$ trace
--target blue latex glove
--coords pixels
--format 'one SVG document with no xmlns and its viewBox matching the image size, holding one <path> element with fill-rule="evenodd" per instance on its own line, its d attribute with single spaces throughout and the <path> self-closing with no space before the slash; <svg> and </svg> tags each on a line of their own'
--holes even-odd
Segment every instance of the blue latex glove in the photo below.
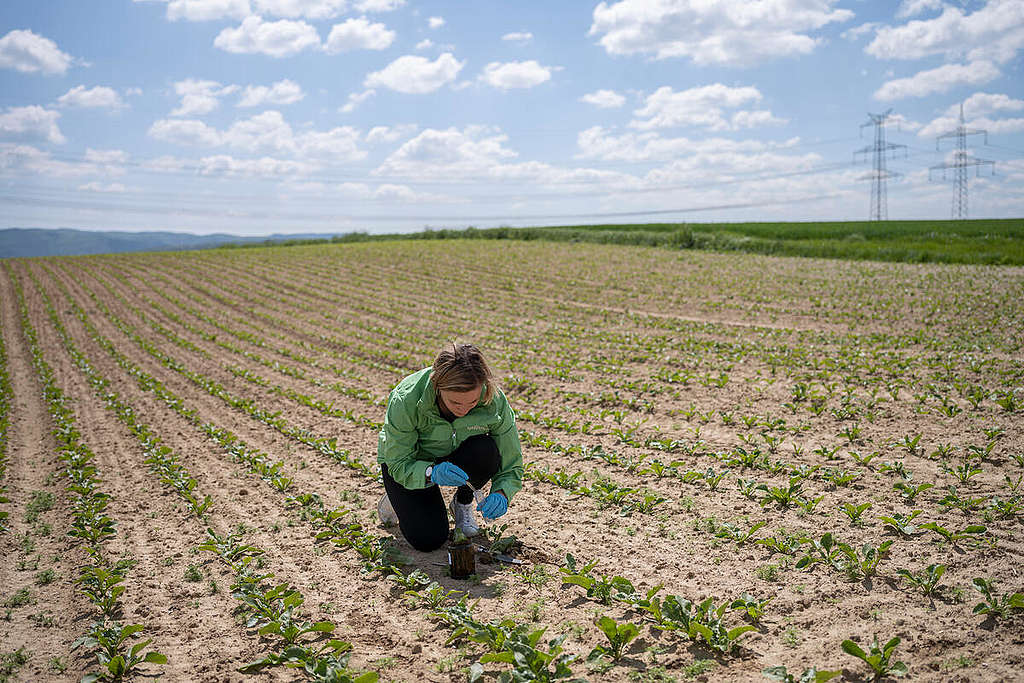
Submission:
<svg viewBox="0 0 1024 683">
<path fill-rule="evenodd" d="M 489 495 L 477 506 L 477 510 L 481 512 L 484 518 L 493 519 L 500 517 L 506 513 L 508 508 L 508 501 L 504 495 L 498 491 Z"/>
<path fill-rule="evenodd" d="M 431 481 L 440 486 L 460 486 L 466 484 L 468 480 L 468 476 L 466 472 L 452 463 L 444 461 L 433 466 L 431 474 Z"/>
</svg>

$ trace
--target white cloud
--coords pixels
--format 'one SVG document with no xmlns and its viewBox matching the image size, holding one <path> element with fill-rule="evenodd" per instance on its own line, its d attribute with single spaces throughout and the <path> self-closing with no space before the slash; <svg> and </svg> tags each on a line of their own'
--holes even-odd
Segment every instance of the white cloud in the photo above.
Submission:
<svg viewBox="0 0 1024 683">
<path fill-rule="evenodd" d="M 373 89 L 369 89 L 359 93 L 350 93 L 345 104 L 338 110 L 344 113 L 349 113 L 355 110 L 360 105 L 368 99 L 374 96 L 377 92 Z"/>
<path fill-rule="evenodd" d="M 978 92 L 966 99 L 963 103 L 965 113 L 973 117 L 987 116 L 993 113 L 1004 111 L 1019 111 L 1024 110 L 1024 100 L 1014 99 L 1004 94 L 993 94 Z M 959 115 L 959 105 L 951 105 L 946 112 L 948 116 Z"/>
<path fill-rule="evenodd" d="M 1009 134 L 1024 130 L 1024 118 L 991 118 L 993 114 L 1005 112 L 1015 112 L 1024 110 L 1024 100 L 1014 99 L 1004 94 L 975 93 L 962 102 L 967 126 L 971 128 L 987 130 L 991 134 Z M 926 138 L 938 136 L 955 130 L 959 124 L 960 104 L 953 104 L 943 114 L 926 125 L 917 133 L 921 137 Z"/>
<path fill-rule="evenodd" d="M 126 192 L 126 187 L 120 183 L 113 183 L 105 185 L 94 181 L 78 186 L 78 190 L 102 193 L 122 193 Z"/>
<path fill-rule="evenodd" d="M 182 20 L 197 22 L 204 21 L 210 21 L 227 18 L 234 19 L 243 19 L 251 14 L 249 0 L 169 0 L 166 17 L 171 21 Z"/>
<path fill-rule="evenodd" d="M 28 30 L 12 30 L 0 39 L 0 68 L 9 68 L 26 73 L 65 74 L 72 61 L 72 57 L 60 50 L 55 42 Z"/>
<path fill-rule="evenodd" d="M 594 126 L 579 133 L 577 137 L 578 158 L 611 161 L 644 162 L 669 161 L 685 156 L 707 156 L 715 154 L 737 157 L 761 156 L 772 153 L 779 148 L 795 144 L 798 140 L 775 145 L 758 140 L 734 140 L 726 138 L 708 138 L 664 137 L 655 132 L 630 132 L 618 135 L 600 126 Z"/>
<path fill-rule="evenodd" d="M 318 170 L 320 166 L 305 162 L 277 159 L 270 157 L 263 157 L 256 159 L 238 159 L 228 155 L 213 155 L 201 158 L 198 163 L 198 171 L 201 175 L 210 176 L 232 176 L 265 177 L 308 175 Z"/>
<path fill-rule="evenodd" d="M 753 86 L 731 87 L 719 83 L 675 92 L 668 86 L 663 86 L 647 97 L 643 107 L 634 111 L 635 117 L 630 126 L 641 130 L 685 126 L 701 126 L 716 130 L 724 130 L 747 123 L 742 119 L 734 119 L 733 124 L 726 118 L 724 109 L 737 109 L 742 106 L 759 102 L 762 98 L 760 91 Z"/>
<path fill-rule="evenodd" d="M 481 76 L 482 80 L 493 87 L 504 90 L 516 88 L 531 88 L 550 80 L 552 67 L 546 67 L 533 60 L 521 62 L 510 62 L 506 63 L 492 62 L 486 65 Z"/>
<path fill-rule="evenodd" d="M 509 137 L 491 128 L 478 126 L 472 126 L 461 131 L 455 128 L 449 128 L 445 130 L 427 129 L 405 143 L 386 160 L 375 173 L 418 176 L 425 175 L 436 177 L 437 173 L 443 169 L 446 174 L 471 174 L 481 172 L 490 173 L 490 169 L 505 160 L 515 157 L 516 153 L 504 147 Z"/>
<path fill-rule="evenodd" d="M 432 62 L 424 57 L 407 55 L 400 57 L 380 71 L 371 73 L 365 79 L 364 86 L 368 88 L 382 87 L 408 94 L 424 94 L 433 92 L 456 79 L 464 64 L 455 59 L 451 53 L 444 53 Z"/>
<path fill-rule="evenodd" d="M 310 131 L 299 134 L 294 137 L 295 154 L 302 158 L 321 158 L 336 161 L 355 161 L 365 159 L 368 153 L 359 147 L 360 134 L 358 130 L 351 126 L 334 127 L 328 131 Z"/>
<path fill-rule="evenodd" d="M 330 54 L 359 49 L 382 50 L 388 48 L 395 40 L 396 32 L 388 29 L 383 23 L 371 23 L 364 17 L 349 19 L 343 23 L 333 26 L 325 45 L 325 50 Z"/>
<path fill-rule="evenodd" d="M 159 120 L 150 127 L 149 134 L 153 138 L 179 145 L 201 147 L 229 147 L 251 153 L 269 153 L 304 158 L 324 158 L 340 162 L 362 160 L 367 153 L 358 146 L 360 135 L 356 129 L 347 126 L 334 128 L 326 131 L 308 131 L 296 133 L 280 112 L 275 110 L 268 110 L 250 118 L 237 121 L 222 132 L 198 120 Z"/>
<path fill-rule="evenodd" d="M 746 128 L 752 128 L 770 125 L 780 125 L 786 123 L 788 120 L 775 117 L 769 110 L 746 110 L 735 112 L 731 118 L 731 128 L 736 130 Z"/>
<path fill-rule="evenodd" d="M 612 90 L 602 89 L 597 91 L 583 95 L 579 100 L 583 102 L 601 108 L 617 108 L 622 106 L 627 101 L 625 97 Z"/>
<path fill-rule="evenodd" d="M 395 126 L 377 126 L 371 129 L 366 135 L 366 142 L 371 145 L 382 144 L 388 144 L 396 142 L 400 139 L 407 137 L 417 132 L 418 126 L 414 124 L 403 124 Z"/>
<path fill-rule="evenodd" d="M 415 47 L 416 50 L 425 50 L 430 48 L 435 44 L 429 39 L 424 39 L 417 43 Z"/>
<path fill-rule="evenodd" d="M 359 0 L 354 4 L 354 8 L 358 11 L 363 12 L 388 12 L 393 11 L 405 5 L 405 0 Z"/>
<path fill-rule="evenodd" d="M 142 163 L 142 167 L 152 171 L 173 173 L 182 171 L 189 167 L 189 163 L 187 160 L 168 155 L 163 156 L 147 160 Z"/>
<path fill-rule="evenodd" d="M 127 161 L 128 155 L 122 150 L 99 150 L 87 148 L 85 155 L 85 160 L 90 163 L 103 164 L 122 164 Z"/>
<path fill-rule="evenodd" d="M 440 28 L 446 24 L 444 18 L 437 16 L 433 16 L 428 19 L 428 24 L 431 29 L 436 29 Z"/>
<path fill-rule="evenodd" d="M 32 140 L 44 140 L 56 144 L 67 142 L 56 123 L 61 113 L 34 105 L 21 107 L 10 107 L 0 114 L 0 137 L 8 139 L 31 141 Z"/>
<path fill-rule="evenodd" d="M 624 0 L 611 4 L 602 1 L 594 8 L 590 36 L 600 35 L 599 43 L 612 55 L 653 54 L 656 59 L 687 57 L 697 64 L 754 65 L 766 59 L 810 53 L 820 41 L 806 34 L 830 23 L 847 21 L 855 15 L 849 10 L 832 8 L 838 0 L 765 0 L 755 3 L 744 0 L 721 0 L 714 2 L 699 0 Z"/>
<path fill-rule="evenodd" d="M 181 99 L 181 105 L 172 111 L 169 115 L 180 117 L 204 115 L 219 107 L 219 98 L 232 93 L 238 89 L 236 85 L 223 86 L 215 81 L 194 79 L 190 79 L 174 83 L 175 92 Z"/>
<path fill-rule="evenodd" d="M 365 183 L 342 183 L 335 188 L 342 196 L 354 199 L 402 202 L 428 202 L 451 201 L 450 197 L 429 193 L 418 192 L 405 185 L 382 183 L 375 188 Z"/>
<path fill-rule="evenodd" d="M 224 28 L 213 41 L 216 47 L 231 53 L 249 54 L 258 53 L 280 58 L 293 55 L 310 48 L 320 47 L 319 36 L 315 28 L 306 22 L 286 20 L 266 22 L 257 16 L 248 16 L 238 28 Z"/>
<path fill-rule="evenodd" d="M 502 40 L 511 42 L 524 43 L 530 42 L 533 38 L 533 34 L 529 32 L 510 32 L 501 37 Z"/>
<path fill-rule="evenodd" d="M 962 85 L 979 85 L 998 78 L 1001 74 L 999 69 L 991 62 L 982 60 L 965 65 L 947 64 L 933 69 L 922 71 L 911 77 L 891 80 L 886 82 L 873 94 L 874 98 L 881 101 L 890 101 L 907 97 L 921 97 L 935 93 L 943 93 Z"/>
<path fill-rule="evenodd" d="M 877 30 L 880 24 L 876 22 L 868 22 L 863 24 L 850 28 L 842 32 L 840 35 L 843 39 L 850 40 L 857 40 L 862 36 Z"/>
<path fill-rule="evenodd" d="M 292 18 L 327 19 L 337 16 L 345 9 L 346 0 L 253 0 L 253 8 L 256 13 L 281 17 Z"/>
<path fill-rule="evenodd" d="M 305 95 L 300 85 L 288 79 L 273 83 L 271 86 L 246 86 L 238 103 L 237 107 L 257 107 L 270 104 L 275 105 L 288 105 L 301 101 Z"/>
<path fill-rule="evenodd" d="M 147 133 L 155 139 L 179 145 L 203 147 L 218 146 L 221 142 L 221 136 L 217 130 L 201 121 L 192 119 L 161 119 L 153 123 Z"/>
<path fill-rule="evenodd" d="M 470 126 L 462 130 L 451 128 L 444 130 L 428 129 L 402 145 L 374 171 L 374 175 L 383 176 L 394 175 L 419 179 L 427 183 L 441 177 L 447 178 L 488 179 L 495 182 L 508 182 L 518 184 L 535 184 L 549 190 L 551 186 L 558 185 L 560 191 L 572 192 L 577 189 L 593 190 L 597 184 L 607 189 L 627 187 L 636 182 L 634 177 L 622 173 L 589 169 L 555 167 L 542 162 L 530 161 L 518 163 L 513 162 L 517 154 L 506 146 L 508 139 L 499 129 L 480 126 Z"/>
<path fill-rule="evenodd" d="M 98 86 L 88 89 L 81 85 L 74 87 L 66 93 L 58 98 L 58 106 L 67 107 L 102 108 L 115 110 L 122 109 L 125 105 L 119 94 L 111 88 L 103 86 Z"/>
<path fill-rule="evenodd" d="M 19 174 L 34 173 L 50 178 L 83 177 L 103 171 L 91 163 L 66 162 L 53 159 L 50 154 L 29 145 L 21 145 L 5 143 L 0 143 L 0 171 Z"/>
<path fill-rule="evenodd" d="M 923 13 L 929 11 L 937 10 L 943 8 L 943 0 L 902 0 L 896 14 L 897 18 L 905 18 Z"/>
<path fill-rule="evenodd" d="M 918 59 L 933 55 L 945 55 L 951 58 L 965 57 L 967 61 L 990 60 L 1000 63 L 1010 61 L 1024 46 L 1024 4 L 1017 0 L 991 0 L 988 4 L 967 16 L 959 8 L 947 6 L 941 15 L 932 19 L 911 21 L 904 25 L 879 29 L 873 41 L 864 50 L 869 54 L 880 59 Z"/>
<path fill-rule="evenodd" d="M 966 123 L 969 128 L 985 130 L 989 135 L 1000 135 L 1018 133 L 1024 131 L 1024 118 L 993 119 L 986 117 L 971 118 Z M 931 138 L 956 131 L 959 124 L 958 115 L 955 117 L 940 117 L 929 123 L 918 132 L 918 136 L 924 138 Z"/>
</svg>

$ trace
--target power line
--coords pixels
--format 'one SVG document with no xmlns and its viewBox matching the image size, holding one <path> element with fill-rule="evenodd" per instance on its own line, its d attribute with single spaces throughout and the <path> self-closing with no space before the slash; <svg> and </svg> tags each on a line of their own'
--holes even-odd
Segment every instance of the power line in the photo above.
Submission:
<svg viewBox="0 0 1024 683">
<path fill-rule="evenodd" d="M 898 177 L 900 174 L 886 170 L 886 160 L 887 152 L 901 148 L 906 148 L 906 146 L 885 142 L 885 125 L 892 112 L 892 108 L 881 114 L 868 114 L 869 120 L 861 126 L 861 131 L 868 126 L 874 126 L 874 144 L 855 151 L 854 156 L 871 151 L 873 156 L 873 172 L 863 177 L 872 178 L 872 184 L 869 214 L 869 220 L 874 221 L 887 220 L 887 191 L 886 180 L 891 177 Z"/>
<path fill-rule="evenodd" d="M 792 204 L 803 204 L 839 197 L 840 193 L 826 194 L 758 202 L 744 202 L 662 209 L 610 212 L 523 214 L 466 215 L 436 216 L 388 214 L 373 214 L 289 212 L 269 212 L 254 208 L 242 211 L 219 211 L 212 209 L 199 209 L 180 206 L 171 208 L 119 203 L 99 203 L 75 201 L 42 201 L 22 196 L 0 196 L 0 202 L 22 206 L 42 205 L 51 208 L 59 208 L 144 215 L 151 214 L 169 214 L 179 216 L 223 218 L 236 218 L 317 222 L 361 221 L 368 222 L 416 222 L 513 221 L 545 219 L 613 218 L 634 216 L 679 214 L 728 209 L 739 209 Z"/>
<path fill-rule="evenodd" d="M 954 173 L 954 189 L 952 203 L 952 219 L 957 220 L 967 219 L 968 215 L 968 197 L 967 166 L 976 166 L 976 173 L 980 176 L 980 166 L 991 165 L 994 176 L 994 161 L 981 159 L 969 155 L 967 151 L 966 139 L 968 135 L 982 134 L 987 145 L 987 131 L 975 129 L 968 129 L 965 125 L 962 101 L 960 107 L 959 124 L 956 130 L 939 135 L 936 140 L 936 147 L 938 151 L 941 139 L 952 137 L 957 137 L 957 146 L 954 156 L 953 163 L 946 162 L 929 168 L 929 180 L 934 170 L 942 169 L 944 181 L 946 170 L 952 168 Z"/>
</svg>

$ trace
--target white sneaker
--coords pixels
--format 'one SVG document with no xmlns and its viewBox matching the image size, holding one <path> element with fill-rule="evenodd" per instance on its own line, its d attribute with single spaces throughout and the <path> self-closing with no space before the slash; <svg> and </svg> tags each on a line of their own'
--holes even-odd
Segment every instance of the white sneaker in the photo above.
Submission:
<svg viewBox="0 0 1024 683">
<path fill-rule="evenodd" d="M 381 523 L 385 526 L 389 526 L 398 524 L 398 517 L 386 493 L 381 498 L 377 506 L 378 516 Z"/>
<path fill-rule="evenodd" d="M 468 537 L 476 535 L 480 532 L 480 527 L 476 524 L 474 512 L 475 501 L 467 504 L 460 504 L 454 495 L 449 506 L 449 507 L 455 522 L 455 527 L 463 532 Z"/>
</svg>

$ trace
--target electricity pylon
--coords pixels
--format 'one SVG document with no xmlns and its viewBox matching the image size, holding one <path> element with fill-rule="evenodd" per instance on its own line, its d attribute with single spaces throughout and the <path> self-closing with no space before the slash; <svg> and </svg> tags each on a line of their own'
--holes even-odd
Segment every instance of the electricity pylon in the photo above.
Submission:
<svg viewBox="0 0 1024 683">
<path fill-rule="evenodd" d="M 981 159 L 968 155 L 966 140 L 968 135 L 980 134 L 984 136 L 984 141 L 987 145 L 987 131 L 975 129 L 968 129 L 965 125 L 963 105 L 961 101 L 958 127 L 954 130 L 938 136 L 936 142 L 936 149 L 939 150 L 941 140 L 945 138 L 957 137 L 957 144 L 952 163 L 946 162 L 929 168 L 929 181 L 933 171 L 941 169 L 945 181 L 947 169 L 953 169 L 954 185 L 951 216 L 956 220 L 968 218 L 968 195 L 967 166 L 976 166 L 976 175 L 980 177 L 980 166 L 991 165 L 994 175 L 994 161 Z"/>
<path fill-rule="evenodd" d="M 887 187 L 886 180 L 891 177 L 899 177 L 899 173 L 891 172 L 886 169 L 886 157 L 888 152 L 901 148 L 906 149 L 905 145 L 887 143 L 885 139 L 885 125 L 890 116 L 892 108 L 881 114 L 868 114 L 869 120 L 861 126 L 861 131 L 868 126 L 875 126 L 874 143 L 854 152 L 855 159 L 857 154 L 872 152 L 873 160 L 873 169 L 871 173 L 861 178 L 872 178 L 872 184 L 869 215 L 869 220 L 874 221 L 887 220 Z"/>
</svg>

